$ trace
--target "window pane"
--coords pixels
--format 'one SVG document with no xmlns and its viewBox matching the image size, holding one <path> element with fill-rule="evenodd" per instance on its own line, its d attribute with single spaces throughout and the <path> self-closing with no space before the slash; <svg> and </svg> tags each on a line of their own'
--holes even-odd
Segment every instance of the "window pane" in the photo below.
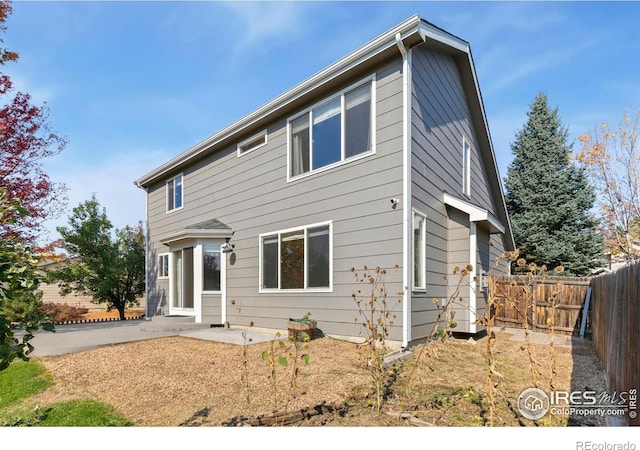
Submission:
<svg viewBox="0 0 640 450">
<path fill-rule="evenodd" d="M 424 239 L 424 226 L 425 222 L 424 217 L 414 214 L 413 219 L 414 241 L 414 287 L 423 288 L 425 287 L 425 255 L 424 250 L 425 246 Z"/>
<path fill-rule="evenodd" d="M 275 289 L 278 288 L 278 236 L 264 237 L 262 243 L 262 288 L 271 288 Z"/>
<path fill-rule="evenodd" d="M 313 110 L 313 127 L 312 131 L 313 141 L 313 147 L 312 151 L 313 159 L 313 169 L 317 169 L 341 160 L 341 97 L 337 98 Z"/>
<path fill-rule="evenodd" d="M 158 260 L 158 271 L 159 277 L 168 277 L 169 275 L 168 259 L 168 255 L 164 254 L 166 255 L 159 255 Z"/>
<path fill-rule="evenodd" d="M 309 143 L 309 120 L 308 113 L 290 122 L 291 132 L 291 148 L 290 175 L 293 176 L 299 175 L 307 172 L 310 170 Z"/>
<path fill-rule="evenodd" d="M 240 155 L 254 149 L 266 143 L 266 133 L 256 137 L 255 137 L 249 141 L 243 144 L 239 145 Z"/>
<path fill-rule="evenodd" d="M 308 287 L 329 287 L 330 283 L 329 276 L 330 265 L 329 238 L 329 226 L 325 226 L 317 228 L 308 229 Z"/>
<path fill-rule="evenodd" d="M 183 249 L 183 302 L 183 308 L 194 308 L 194 294 L 193 271 L 193 267 L 194 263 L 193 258 L 193 248 L 190 247 Z"/>
<path fill-rule="evenodd" d="M 168 203 L 167 208 L 168 210 L 172 210 L 175 208 L 174 197 L 174 182 L 175 181 L 171 180 L 167 182 L 167 199 Z"/>
<path fill-rule="evenodd" d="M 371 82 L 345 94 L 346 109 L 345 124 L 345 157 L 347 158 L 362 153 L 367 152 L 371 150 Z"/>
<path fill-rule="evenodd" d="M 281 235 L 281 289 L 304 289 L 304 232 L 301 230 Z"/>
<path fill-rule="evenodd" d="M 183 282 L 182 251 L 174 252 L 172 272 L 173 277 L 172 304 L 173 307 L 182 307 L 182 295 L 183 293 L 182 288 Z"/>
<path fill-rule="evenodd" d="M 175 178 L 175 208 L 178 208 L 182 207 L 182 176 L 180 176 Z"/>
<path fill-rule="evenodd" d="M 220 246 L 205 245 L 203 249 L 203 291 L 221 291 L 221 270 L 220 266 L 221 260 Z"/>
</svg>

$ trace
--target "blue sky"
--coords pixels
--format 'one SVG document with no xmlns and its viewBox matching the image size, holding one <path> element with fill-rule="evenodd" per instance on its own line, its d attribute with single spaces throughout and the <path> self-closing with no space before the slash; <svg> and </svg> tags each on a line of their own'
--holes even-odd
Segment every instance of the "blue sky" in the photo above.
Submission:
<svg viewBox="0 0 640 450">
<path fill-rule="evenodd" d="M 52 128 L 70 141 L 63 152 L 45 164 L 52 179 L 68 185 L 69 207 L 59 220 L 49 222 L 49 229 L 65 223 L 71 208 L 95 194 L 117 228 L 145 219 L 145 193 L 133 185 L 134 180 L 220 130 L 415 13 L 470 43 L 500 171 L 502 178 L 512 157 L 510 145 L 517 130 L 525 123 L 527 110 L 538 92 L 545 91 L 552 106 L 556 106 L 573 139 L 604 121 L 617 122 L 626 108 L 633 112 L 640 108 L 640 47 L 636 32 L 640 17 L 639 2 L 258 2 L 159 2 L 15 1 L 4 38 L 6 48 L 20 52 L 19 62 L 4 67 L 18 89 L 31 94 L 36 104 L 47 103 Z"/>
</svg>

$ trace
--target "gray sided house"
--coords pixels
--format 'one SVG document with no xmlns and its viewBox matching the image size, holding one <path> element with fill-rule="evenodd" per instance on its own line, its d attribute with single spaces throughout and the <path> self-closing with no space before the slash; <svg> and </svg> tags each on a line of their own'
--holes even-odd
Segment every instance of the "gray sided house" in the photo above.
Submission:
<svg viewBox="0 0 640 450">
<path fill-rule="evenodd" d="M 387 288 L 396 318 L 389 337 L 405 347 L 429 334 L 439 311 L 433 299 L 443 302 L 457 285 L 454 266 L 474 268 L 460 294 L 465 304 L 458 306 L 456 331 L 473 334 L 482 330 L 475 322 L 486 306 L 481 276 L 489 270 L 495 255 L 515 248 L 469 44 L 414 15 L 236 122 L 135 181 L 147 194 L 148 258 L 147 316 L 188 315 L 198 323 L 286 330 L 288 318 L 298 318 L 309 312 L 326 335 L 358 337 L 361 328 L 354 323 L 359 311 L 351 295 L 359 288 L 351 268 L 387 267 Z"/>
</svg>

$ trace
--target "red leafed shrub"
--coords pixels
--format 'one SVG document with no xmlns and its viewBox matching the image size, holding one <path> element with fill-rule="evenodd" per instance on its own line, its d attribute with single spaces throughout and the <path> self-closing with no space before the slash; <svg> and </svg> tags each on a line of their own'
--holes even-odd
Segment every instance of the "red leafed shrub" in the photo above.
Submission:
<svg viewBox="0 0 640 450">
<path fill-rule="evenodd" d="M 71 321 L 80 319 L 82 316 L 88 312 L 88 308 L 78 307 L 70 306 L 72 305 L 53 303 L 45 303 L 44 306 L 45 314 L 49 316 L 51 321 L 58 322 Z"/>
</svg>

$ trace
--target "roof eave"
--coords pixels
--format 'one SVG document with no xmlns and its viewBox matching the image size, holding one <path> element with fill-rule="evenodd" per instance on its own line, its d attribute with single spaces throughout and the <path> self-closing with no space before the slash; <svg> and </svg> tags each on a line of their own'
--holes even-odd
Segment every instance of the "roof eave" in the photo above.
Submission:
<svg viewBox="0 0 640 450">
<path fill-rule="evenodd" d="M 226 239 L 231 238 L 233 234 L 232 230 L 228 229 L 210 230 L 212 229 L 183 229 L 176 232 L 167 234 L 160 237 L 158 240 L 162 245 L 169 245 L 178 241 L 204 239 Z"/>
</svg>

